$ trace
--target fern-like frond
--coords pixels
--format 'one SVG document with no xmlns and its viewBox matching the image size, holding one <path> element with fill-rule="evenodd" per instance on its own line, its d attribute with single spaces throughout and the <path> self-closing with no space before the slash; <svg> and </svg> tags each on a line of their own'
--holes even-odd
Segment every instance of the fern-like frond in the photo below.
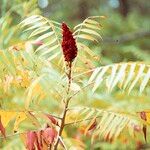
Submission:
<svg viewBox="0 0 150 150">
<path fill-rule="evenodd" d="M 97 54 L 92 51 L 94 50 L 91 50 L 88 43 L 86 42 L 91 42 L 96 43 L 100 42 L 102 39 L 100 32 L 101 28 L 102 30 L 101 19 L 106 18 L 103 16 L 92 16 L 87 18 L 83 21 L 83 22 L 74 27 L 74 31 L 73 34 L 76 40 L 76 42 L 78 49 L 81 52 L 78 55 L 78 57 L 80 60 L 85 66 L 85 68 L 93 68 L 93 66 L 94 66 L 90 60 L 93 59 L 97 60 L 100 58 L 95 55 Z"/>
<path fill-rule="evenodd" d="M 61 75 L 58 71 L 54 70 L 52 66 L 48 60 L 42 59 L 36 55 L 34 53 L 25 51 L 11 49 L 9 50 L 0 50 L 0 73 L 1 71 L 0 78 L 0 92 L 1 96 L 0 105 L 2 109 L 3 107 L 7 109 L 12 107 L 12 104 L 16 109 L 23 108 L 21 109 L 28 108 L 30 105 L 31 107 L 36 103 L 37 108 L 38 106 L 41 111 L 42 106 L 37 105 L 42 102 L 45 110 L 45 106 L 44 103 L 46 103 L 47 102 L 41 100 L 46 100 L 50 99 L 54 97 L 58 100 L 60 96 L 64 96 L 60 94 L 64 89 L 65 81 L 62 81 L 62 79 Z M 56 91 L 60 91 L 56 93 Z"/>
<path fill-rule="evenodd" d="M 38 15 L 35 15 L 28 18 L 27 18 L 20 23 L 21 28 L 27 28 L 23 31 L 27 31 L 30 32 L 29 38 L 33 38 L 35 40 L 34 43 L 38 45 L 39 41 L 40 42 L 40 46 L 37 48 L 35 52 L 40 54 L 40 56 L 48 56 L 49 61 L 50 60 L 56 57 L 61 53 L 60 48 L 60 42 L 61 30 L 60 25 L 59 23 L 52 20 L 50 20 L 42 16 Z"/>
<path fill-rule="evenodd" d="M 100 19 L 104 18 L 104 16 L 92 16 L 87 18 L 82 22 L 83 23 L 77 25 L 77 26 L 74 27 L 74 33 L 73 33 L 75 38 L 76 38 L 78 42 L 79 39 L 83 39 L 91 41 L 98 42 L 100 38 L 101 40 L 102 38 L 98 31 L 101 30 L 102 26 L 100 23 Z"/>
<path fill-rule="evenodd" d="M 126 114 L 118 112 L 108 111 L 110 110 L 104 110 L 92 108 L 84 107 L 85 108 L 79 107 L 81 108 L 74 108 L 71 110 L 70 111 L 70 115 L 68 116 L 71 121 L 71 119 L 76 120 L 72 123 L 77 123 L 81 125 L 82 124 L 86 121 L 88 121 L 88 124 L 86 128 L 84 128 L 85 135 L 89 130 L 90 132 L 92 124 L 95 123 L 95 127 L 93 128 L 92 135 L 92 139 L 95 137 L 99 136 L 99 137 L 104 139 L 107 140 L 113 140 L 117 138 L 125 129 L 127 129 L 129 130 L 129 134 L 132 133 L 134 133 L 136 129 L 134 128 L 138 128 L 140 132 L 141 130 L 142 132 L 142 122 L 139 118 L 138 116 L 130 114 Z M 71 117 L 72 115 L 73 117 L 73 118 Z M 73 114 L 74 112 L 74 116 Z M 69 122 L 68 124 L 70 124 Z"/>
<path fill-rule="evenodd" d="M 89 80 L 89 84 L 90 83 L 94 82 L 93 92 L 101 85 L 104 80 L 109 91 L 112 91 L 113 88 L 118 85 L 119 88 L 125 89 L 129 90 L 128 91 L 129 94 L 136 85 L 140 85 L 140 89 L 139 87 L 140 92 L 144 92 L 143 91 L 148 84 L 150 79 L 150 65 L 147 65 L 143 63 L 135 62 L 130 62 L 126 63 L 121 63 L 115 64 L 99 67 L 95 69 L 94 70 Z"/>
</svg>

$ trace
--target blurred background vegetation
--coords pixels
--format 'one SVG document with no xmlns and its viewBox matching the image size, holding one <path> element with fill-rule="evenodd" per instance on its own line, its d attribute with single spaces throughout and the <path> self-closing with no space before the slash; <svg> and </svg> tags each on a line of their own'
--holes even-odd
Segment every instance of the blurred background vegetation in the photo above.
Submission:
<svg viewBox="0 0 150 150">
<path fill-rule="evenodd" d="M 17 25 L 25 18 L 34 14 L 40 14 L 44 16 L 59 22 L 66 22 L 71 28 L 81 22 L 89 16 L 98 15 L 103 15 L 107 17 L 102 23 L 103 27 L 101 34 L 103 38 L 103 41 L 97 45 L 97 44 L 90 45 L 94 52 L 100 56 L 100 62 L 95 62 L 95 64 L 99 66 L 118 62 L 135 61 L 141 61 L 150 62 L 150 46 L 149 42 L 150 36 L 150 21 L 149 17 L 150 11 L 150 4 L 148 0 L 83 0 L 0 0 L 0 49 L 5 49 L 20 42 L 25 40 L 25 35 L 19 30 Z M 81 95 L 79 100 L 83 99 L 87 99 L 86 105 L 90 104 L 92 106 L 98 108 L 103 106 L 104 108 L 107 107 L 107 103 L 111 103 L 114 107 L 122 108 L 123 110 L 127 109 L 129 111 L 132 109 L 136 111 L 140 109 L 140 103 L 145 102 L 144 109 L 149 107 L 148 102 L 149 96 L 146 94 L 140 97 L 122 95 L 122 92 L 114 93 L 111 95 L 108 94 L 104 95 L 100 94 L 95 95 L 92 102 L 88 99 L 92 98 L 87 94 Z M 117 143 L 111 146 L 105 144 L 105 149 L 115 149 L 121 143 Z M 122 139 L 123 143 L 124 141 L 123 149 L 132 148 L 125 145 L 130 141 L 126 141 L 126 139 Z M 90 140 L 85 139 L 82 140 L 90 145 Z M 100 146 L 103 150 L 103 141 Z M 80 104 L 85 103 L 85 101 L 80 101 Z M 97 142 L 95 146 L 100 147 Z M 130 102 L 130 106 L 129 106 L 127 102 Z M 74 135 L 74 133 L 68 133 L 69 134 Z M 135 107 L 135 100 L 137 105 Z M 16 144 L 18 141 L 16 137 Z M 11 143 L 9 146 L 11 147 Z M 104 103 L 103 98 L 105 101 Z"/>
</svg>

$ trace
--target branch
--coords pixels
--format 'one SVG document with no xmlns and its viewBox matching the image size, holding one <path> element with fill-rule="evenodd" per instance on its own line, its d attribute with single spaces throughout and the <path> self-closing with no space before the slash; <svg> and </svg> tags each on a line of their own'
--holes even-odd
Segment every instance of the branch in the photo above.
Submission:
<svg viewBox="0 0 150 150">
<path fill-rule="evenodd" d="M 91 118 L 85 119 L 83 119 L 76 121 L 68 123 L 67 122 L 64 126 L 72 125 L 75 124 L 80 123 L 86 121 L 92 120 L 93 118 L 92 116 Z M 102 115 L 95 117 L 95 119 L 102 117 Z"/>
<path fill-rule="evenodd" d="M 106 37 L 103 38 L 103 42 L 106 43 L 116 44 L 120 44 L 132 41 L 145 37 L 150 37 L 150 31 L 146 30 L 147 31 L 144 30 L 142 31 L 137 32 L 129 33 L 122 35 L 119 36 L 114 38 Z"/>
<path fill-rule="evenodd" d="M 54 143 L 54 148 L 52 149 L 56 150 L 57 150 L 57 149 L 60 139 L 59 137 L 61 137 L 65 124 L 66 115 L 68 110 L 68 106 L 71 98 L 70 97 L 65 99 L 67 100 L 63 102 L 65 103 L 65 104 L 62 117 L 59 130 L 58 133 L 58 137 L 55 144 Z M 67 96 L 69 95 L 71 82 L 72 78 L 71 74 L 72 76 L 71 72 L 72 73 L 71 71 L 72 67 L 72 62 L 70 62 L 68 63 L 69 71 L 67 78 L 68 76 L 68 83 Z"/>
</svg>

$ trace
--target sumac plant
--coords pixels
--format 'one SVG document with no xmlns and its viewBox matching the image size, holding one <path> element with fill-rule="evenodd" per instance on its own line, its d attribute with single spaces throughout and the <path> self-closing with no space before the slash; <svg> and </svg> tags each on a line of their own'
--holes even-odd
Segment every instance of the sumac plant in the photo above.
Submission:
<svg viewBox="0 0 150 150">
<path fill-rule="evenodd" d="M 106 65 L 100 65 L 101 61 L 98 54 L 99 44 L 102 40 L 100 33 L 103 28 L 101 22 L 106 18 L 103 16 L 93 16 L 86 19 L 71 30 L 66 23 L 59 23 L 48 19 L 39 15 L 35 15 L 25 19 L 19 24 L 20 30 L 27 31 L 22 33 L 21 38 L 26 39 L 21 42 L 6 49 L 0 51 L 0 133 L 1 131 L 0 142 L 2 148 L 9 149 L 11 147 L 23 149 L 23 147 L 29 150 L 62 149 L 88 149 L 101 148 L 102 144 L 113 144 L 118 141 L 130 146 L 131 141 L 135 142 L 134 146 L 148 146 L 144 143 L 148 141 L 147 134 L 147 130 L 150 123 L 150 114 L 148 97 L 149 93 L 150 65 L 145 62 L 124 62 Z M 20 138 L 23 144 L 17 142 Z M 13 144 L 17 137 L 16 144 Z M 97 50 L 90 50 L 96 48 Z"/>
</svg>

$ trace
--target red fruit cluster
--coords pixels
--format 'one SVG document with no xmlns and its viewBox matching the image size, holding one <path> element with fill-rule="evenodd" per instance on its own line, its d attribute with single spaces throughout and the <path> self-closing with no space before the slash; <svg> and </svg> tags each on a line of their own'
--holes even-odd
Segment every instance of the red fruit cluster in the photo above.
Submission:
<svg viewBox="0 0 150 150">
<path fill-rule="evenodd" d="M 77 55 L 77 48 L 75 40 L 72 34 L 72 33 L 68 27 L 65 23 L 62 23 L 62 27 L 63 33 L 62 31 L 63 37 L 62 44 L 62 48 L 65 60 L 65 61 L 70 62 L 72 62 Z"/>
</svg>

